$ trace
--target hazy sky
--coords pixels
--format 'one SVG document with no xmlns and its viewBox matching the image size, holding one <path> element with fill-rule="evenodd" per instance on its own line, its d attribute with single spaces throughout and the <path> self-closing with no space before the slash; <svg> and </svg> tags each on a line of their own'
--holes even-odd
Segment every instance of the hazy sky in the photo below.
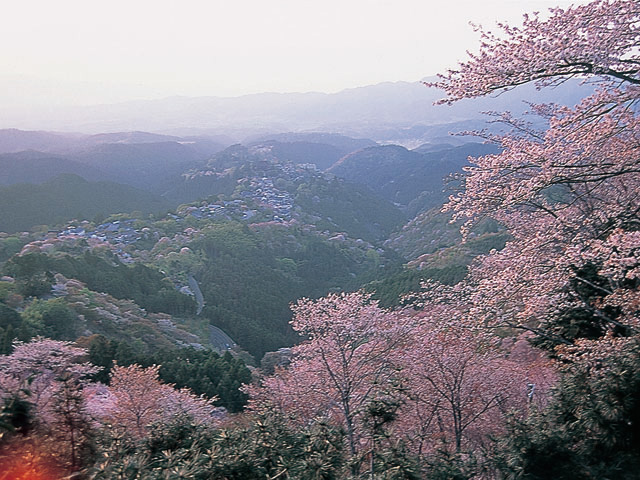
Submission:
<svg viewBox="0 0 640 480">
<path fill-rule="evenodd" d="M 477 45 L 477 35 L 469 25 L 470 21 L 494 28 L 496 21 L 518 22 L 526 11 L 545 11 L 552 6 L 566 6 L 574 2 L 558 0 L 174 0 L 17 0 L 4 2 L 0 24 L 0 106 L 15 108 L 32 104 L 54 105 L 103 103 L 138 98 L 155 98 L 173 95 L 197 96 L 202 95 L 230 96 L 267 91 L 284 92 L 322 91 L 328 92 L 387 81 L 415 81 L 453 66 Z"/>
</svg>

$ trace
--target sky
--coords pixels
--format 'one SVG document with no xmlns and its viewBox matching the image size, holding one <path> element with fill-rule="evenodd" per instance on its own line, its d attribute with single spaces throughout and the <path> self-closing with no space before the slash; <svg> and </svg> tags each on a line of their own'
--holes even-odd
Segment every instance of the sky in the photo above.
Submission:
<svg viewBox="0 0 640 480">
<path fill-rule="evenodd" d="M 0 107 L 12 109 L 30 106 L 85 105 L 174 96 L 234 96 L 263 92 L 330 92 L 388 81 L 416 81 L 454 66 L 477 46 L 478 35 L 468 23 L 473 22 L 491 30 L 499 20 L 514 24 L 520 21 L 524 12 L 547 12 L 550 6 L 565 7 L 575 2 L 560 0 L 157 0 L 22 0 L 5 2 L 0 21 Z"/>
</svg>

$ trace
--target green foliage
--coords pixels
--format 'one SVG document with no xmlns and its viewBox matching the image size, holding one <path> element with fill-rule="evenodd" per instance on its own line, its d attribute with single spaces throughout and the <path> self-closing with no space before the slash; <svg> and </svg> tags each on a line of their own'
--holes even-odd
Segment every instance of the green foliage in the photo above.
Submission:
<svg viewBox="0 0 640 480">
<path fill-rule="evenodd" d="M 567 287 L 573 297 L 580 300 L 573 305 L 565 306 L 555 315 L 541 323 L 541 329 L 548 332 L 547 336 L 539 337 L 534 340 L 535 345 L 551 351 L 558 345 L 564 343 L 572 343 L 579 339 L 597 339 L 602 337 L 610 331 L 614 336 L 627 336 L 632 333 L 631 329 L 620 324 L 616 325 L 616 321 L 620 314 L 620 307 L 606 305 L 602 307 L 598 305 L 603 295 L 610 288 L 610 280 L 598 273 L 600 267 L 593 264 L 587 264 L 579 269 L 575 269 L 575 275 Z M 638 287 L 638 280 L 628 280 L 623 287 L 632 289 Z"/>
<path fill-rule="evenodd" d="M 209 430 L 205 427 L 193 423 L 189 417 L 185 415 L 181 415 L 167 423 L 160 423 L 152 425 L 148 434 L 144 439 L 143 447 L 152 456 L 160 455 L 164 452 L 172 452 L 191 448 L 194 444 L 198 445 L 198 440 L 202 443 L 201 448 L 212 442 L 213 431 Z"/>
<path fill-rule="evenodd" d="M 36 299 L 28 305 L 22 314 L 23 321 L 29 326 L 38 334 L 50 338 L 62 340 L 74 340 L 78 337 L 80 330 L 80 323 L 76 314 L 69 308 L 64 299 L 58 298 L 59 299 L 42 300 Z"/>
<path fill-rule="evenodd" d="M 22 247 L 26 242 L 17 236 L 9 236 L 4 238 L 0 238 L 0 261 L 1 263 L 20 251 Z"/>
<path fill-rule="evenodd" d="M 424 462 L 424 469 L 426 476 L 429 480 L 468 480 L 473 478 L 477 478 L 478 471 L 478 467 L 473 455 L 464 453 L 454 453 L 453 450 L 446 445 L 442 445 L 433 453 L 428 456 Z"/>
<path fill-rule="evenodd" d="M 14 256 L 4 265 L 4 271 L 16 279 L 16 288 L 18 293 L 26 297 L 35 296 L 40 296 L 50 292 L 53 281 L 53 276 L 48 267 L 47 256 L 43 254 L 30 253 L 20 256 Z"/>
<path fill-rule="evenodd" d="M 242 384 L 248 384 L 251 380 L 251 373 L 241 359 L 235 358 L 228 352 L 221 356 L 215 352 L 190 348 L 159 352 L 151 357 L 152 361 L 161 365 L 160 376 L 163 381 L 175 384 L 179 387 L 188 387 L 196 394 L 211 397 L 217 396 L 219 399 L 217 403 L 232 412 L 239 412 L 246 405 L 247 396 L 239 390 Z"/>
<path fill-rule="evenodd" d="M 159 373 L 162 382 L 174 384 L 179 388 L 187 387 L 196 394 L 219 398 L 217 404 L 224 407 L 231 412 L 240 412 L 247 403 L 247 396 L 239 390 L 241 385 L 251 383 L 251 373 L 242 360 L 234 357 L 228 352 L 222 355 L 210 350 L 198 350 L 191 348 L 181 348 L 163 349 L 146 354 L 131 348 L 128 343 L 109 340 L 102 336 L 94 336 L 89 346 L 89 359 L 93 364 L 104 367 L 104 370 L 96 375 L 96 379 L 106 384 L 109 380 L 109 369 L 116 363 L 121 366 L 127 366 L 135 363 L 142 366 L 161 365 Z"/>
<path fill-rule="evenodd" d="M 63 299 L 51 299 L 46 301 L 34 298 L 21 313 L 5 304 L 0 299 L 0 354 L 9 354 L 12 350 L 12 345 L 14 340 L 26 341 L 37 335 L 63 340 L 75 340 L 80 333 L 80 323 L 76 314 L 71 310 Z M 15 288 L 24 291 L 25 283 L 16 282 Z M 11 288 L 5 292 L 9 298 L 12 294 Z"/>
<path fill-rule="evenodd" d="M 74 218 L 89 219 L 103 212 L 114 213 L 138 210 L 147 213 L 156 212 L 164 209 L 168 206 L 163 199 L 152 194 L 132 187 L 110 182 L 88 182 L 79 176 L 70 174 L 63 174 L 40 185 L 28 184 L 17 184 L 0 188 L 0 231 L 11 232 L 29 230 L 35 225 L 47 224 L 52 226 Z"/>
<path fill-rule="evenodd" d="M 33 408 L 33 404 L 26 399 L 30 393 L 28 389 L 22 389 L 20 393 L 15 393 L 4 398 L 0 410 L 0 443 L 14 433 L 18 433 L 26 436 L 34 427 Z"/>
<path fill-rule="evenodd" d="M 498 449 L 497 463 L 506 478 L 534 480 L 551 478 L 558 479 L 595 478 L 636 479 L 640 470 L 640 432 L 637 427 L 640 423 L 640 344 L 635 340 L 593 363 L 582 362 L 571 365 L 562 379 L 548 408 L 523 421 L 514 421 L 510 431 Z"/>
<path fill-rule="evenodd" d="M 76 471 L 93 463 L 95 457 L 94 428 L 90 417 L 85 410 L 85 400 L 82 394 L 82 387 L 79 381 L 66 371 L 59 377 L 60 387 L 53 400 L 53 409 L 56 415 L 53 420 L 50 434 L 56 441 L 60 449 L 65 452 L 64 458 L 67 459 L 67 464 L 70 471 Z"/>
<path fill-rule="evenodd" d="M 428 268 L 419 270 L 414 268 L 405 268 L 393 274 L 376 281 L 370 283 L 365 286 L 366 290 L 372 292 L 374 298 L 380 301 L 380 305 L 384 307 L 395 307 L 401 304 L 403 296 L 413 292 L 420 292 L 422 282 L 429 280 L 434 280 L 447 285 L 453 285 L 461 281 L 467 275 L 467 267 L 463 265 L 458 265 L 454 264 L 440 268 Z"/>
<path fill-rule="evenodd" d="M 266 351 L 275 349 L 285 344 L 290 344 L 296 339 L 288 325 L 290 316 L 288 305 L 295 297 L 298 290 L 295 280 L 282 273 L 275 256 L 267 249 L 258 249 L 258 237 L 241 224 L 230 223 L 217 226 L 189 246 L 192 250 L 201 251 L 206 255 L 205 266 L 194 276 L 198 279 L 206 304 L 202 315 L 210 319 L 211 323 L 221 328 L 252 354 L 259 357 Z"/>
<path fill-rule="evenodd" d="M 86 283 L 90 290 L 107 293 L 118 299 L 130 299 L 149 311 L 176 314 L 190 313 L 195 311 L 195 303 L 192 298 L 177 291 L 168 279 L 157 270 L 138 263 L 132 266 L 123 265 L 115 256 L 109 254 L 104 258 L 93 253 L 86 251 L 82 256 L 75 256 L 64 254 L 53 257 L 42 253 L 32 253 L 12 257 L 5 266 L 5 271 L 15 277 L 18 282 L 21 293 L 35 296 L 50 292 L 53 277 L 52 272 L 60 273 L 68 278 L 74 278 Z"/>
<path fill-rule="evenodd" d="M 272 226 L 253 230 L 237 222 L 214 224 L 188 246 L 202 259 L 202 265 L 194 275 L 198 281 L 206 303 L 202 315 L 221 328 L 255 357 L 260 358 L 266 352 L 295 343 L 298 339 L 289 326 L 291 315 L 289 304 L 302 296 L 315 297 L 325 295 L 328 291 L 355 288 L 361 285 L 361 278 L 373 270 L 379 275 L 380 255 L 367 255 L 365 249 L 351 248 L 352 244 L 343 245 L 297 229 Z"/>
<path fill-rule="evenodd" d="M 123 437 L 114 435 L 105 437 L 102 443 L 104 460 L 86 472 L 91 479 L 109 479 L 114 478 L 147 480 L 162 478 L 170 478 L 246 480 L 290 479 L 307 480 L 335 480 L 343 478 L 342 434 L 323 423 L 297 431 L 290 430 L 282 419 L 268 414 L 254 419 L 247 426 L 223 429 L 216 431 L 194 425 L 186 418 L 179 418 L 153 427 L 149 436 L 137 446 Z"/>
<path fill-rule="evenodd" d="M 120 343 L 116 341 L 111 341 L 102 335 L 97 335 L 91 338 L 88 350 L 90 363 L 103 368 L 101 371 L 94 375 L 94 379 L 108 385 L 109 381 L 110 369 L 113 367 L 115 358 L 121 357 L 119 363 L 124 366 L 128 366 L 136 362 L 134 356 L 118 353 L 118 347 Z"/>
<path fill-rule="evenodd" d="M 467 159 L 470 155 L 474 156 L 496 152 L 496 146 L 471 143 L 457 147 L 452 147 L 433 152 L 421 153 L 396 145 L 375 146 L 363 149 L 346 156 L 330 168 L 330 172 L 350 181 L 366 185 L 382 197 L 391 202 L 402 204 L 411 216 L 443 204 L 452 188 L 447 188 L 445 177 L 460 171 L 468 163 Z"/>
<path fill-rule="evenodd" d="M 254 420 L 248 427 L 221 432 L 214 446 L 211 464 L 213 476 L 232 479 L 263 479 L 274 478 L 279 474 L 281 478 L 312 479 L 335 479 L 340 478 L 342 459 L 342 435 L 325 424 L 320 424 L 308 429 L 293 431 L 287 427 L 283 420 L 271 415 L 265 415 Z"/>
<path fill-rule="evenodd" d="M 296 203 L 308 214 L 319 217 L 314 223 L 318 230 L 341 231 L 347 232 L 351 237 L 364 239 L 370 241 L 378 241 L 386 238 L 390 232 L 401 226 L 406 220 L 405 215 L 391 203 L 381 198 L 362 186 L 347 183 L 337 178 L 330 181 L 323 177 L 312 177 L 297 187 L 294 197 Z"/>
<path fill-rule="evenodd" d="M 503 440 L 503 446 L 494 460 L 505 478 L 512 479 L 540 480 L 547 479 L 560 479 L 589 478 L 579 454 L 572 448 L 577 439 L 571 439 L 564 427 L 548 421 L 544 418 L 535 416 L 525 421 L 520 421 L 511 426 L 508 437 Z"/>
<path fill-rule="evenodd" d="M 13 283 L 10 282 L 0 281 L 0 302 L 6 303 L 7 299 L 8 299 L 9 295 L 15 291 L 15 287 Z"/>
<path fill-rule="evenodd" d="M 393 445 L 379 451 L 376 456 L 375 478 L 382 480 L 419 480 L 423 478 L 420 471 L 420 465 L 412 455 L 401 445 Z M 366 478 L 370 478 L 367 473 Z"/>
<path fill-rule="evenodd" d="M 21 321 L 22 319 L 20 315 L 16 310 L 12 309 L 0 302 L 0 355 L 9 354 L 12 350 L 13 341 L 17 339 L 25 341 L 32 337 L 36 333 Z"/>
<path fill-rule="evenodd" d="M 475 256 L 489 253 L 492 249 L 501 250 L 510 237 L 498 223 L 491 219 L 484 219 L 474 225 L 466 242 L 462 244 L 462 237 L 460 231 L 460 222 L 452 223 L 452 212 L 443 213 L 439 207 L 423 212 L 407 223 L 402 229 L 392 233 L 385 244 L 411 262 L 431 254 L 442 253 L 449 249 L 454 256 L 448 261 L 455 260 L 461 264 L 468 264 Z"/>
<path fill-rule="evenodd" d="M 484 233 L 474 236 L 463 243 L 459 237 L 455 236 L 450 238 L 446 236 L 447 227 L 442 227 L 444 237 L 438 241 L 451 242 L 451 245 L 436 252 L 421 256 L 410 262 L 403 268 L 379 277 L 365 286 L 367 290 L 374 293 L 374 298 L 378 299 L 383 307 L 395 307 L 400 305 L 404 295 L 420 291 L 422 282 L 430 279 L 446 285 L 453 285 L 463 280 L 467 274 L 469 265 L 476 256 L 486 254 L 494 249 L 499 250 L 503 248 L 510 237 L 502 231 L 494 232 L 498 227 L 496 223 L 485 222 L 479 226 Z M 432 220 L 443 221 L 442 216 L 435 215 Z M 405 247 L 412 243 L 408 238 L 404 238 Z"/>
</svg>

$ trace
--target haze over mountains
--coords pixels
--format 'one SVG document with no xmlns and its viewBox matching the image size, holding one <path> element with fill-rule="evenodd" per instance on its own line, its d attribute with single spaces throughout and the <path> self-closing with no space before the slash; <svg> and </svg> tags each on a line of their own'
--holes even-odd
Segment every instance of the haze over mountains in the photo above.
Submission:
<svg viewBox="0 0 640 480">
<path fill-rule="evenodd" d="M 571 80 L 555 88 L 533 93 L 530 87 L 521 87 L 493 98 L 459 102 L 453 107 L 432 105 L 441 93 L 420 83 L 388 83 L 347 90 L 334 94 L 304 93 L 251 95 L 233 98 L 202 97 L 198 98 L 175 97 L 165 99 L 58 110 L 45 118 L 30 117 L 21 123 L 47 125 L 47 131 L 28 131 L 15 128 L 0 130 L 0 186 L 19 184 L 43 184 L 37 188 L 24 186 L 21 191 L 35 198 L 60 198 L 71 203 L 60 210 L 85 215 L 119 213 L 109 208 L 87 208 L 87 204 L 75 206 L 71 194 L 61 196 L 55 189 L 70 182 L 73 177 L 67 176 L 52 183 L 60 174 L 70 174 L 91 182 L 109 182 L 146 191 L 135 193 L 130 189 L 122 198 L 131 200 L 129 211 L 148 211 L 152 204 L 161 209 L 221 194 L 232 195 L 245 167 L 235 164 L 221 168 L 225 148 L 240 142 L 250 149 L 249 157 L 281 163 L 313 164 L 317 170 L 369 189 L 379 198 L 402 209 L 409 218 L 441 204 L 448 194 L 443 191 L 443 178 L 462 169 L 470 156 L 495 152 L 495 147 L 479 145 L 474 137 L 449 135 L 467 129 L 491 127 L 480 112 L 487 109 L 519 111 L 529 108 L 522 98 L 536 98 L 537 102 L 575 103 L 589 86 Z M 11 222 L 0 222 L 6 230 L 27 229 L 34 216 L 17 214 L 12 202 L 4 202 L 5 219 L 14 218 Z M 47 200 L 40 210 L 46 216 L 46 208 L 55 208 L 55 202 Z M 104 204 L 128 210 L 120 200 Z M 81 185 L 101 192 L 106 186 Z M 60 212 L 48 218 L 61 220 Z"/>
<path fill-rule="evenodd" d="M 441 95 L 422 84 L 385 83 L 333 94 L 264 94 L 233 98 L 179 98 L 59 110 L 49 116 L 17 119 L 0 132 L 0 233 L 0 260 L 14 266 L 17 288 L 48 298 L 52 274 L 72 278 L 121 300 L 128 294 L 118 289 L 120 275 L 136 275 L 137 303 L 181 326 L 210 348 L 210 326 L 220 328 L 255 358 L 297 341 L 289 325 L 289 303 L 303 296 L 318 297 L 329 292 L 368 288 L 386 305 L 397 304 L 401 295 L 418 289 L 422 280 L 433 277 L 450 284 L 460 280 L 473 256 L 504 246 L 506 239 L 496 225 L 481 226 L 468 246 L 460 248 L 458 231 L 438 209 L 458 184 L 447 179 L 468 165 L 468 157 L 496 153 L 498 148 L 468 136 L 453 136 L 448 133 L 486 127 L 481 110 L 527 110 L 522 98 L 573 104 L 587 87 L 573 82 L 539 94 L 519 89 L 486 101 L 462 102 L 453 107 L 431 105 Z M 149 271 L 165 282 L 162 299 L 148 287 Z M 85 334 L 111 332 L 93 325 Z M 201 290 L 196 310 L 192 287 Z M 105 264 L 124 268 L 103 272 Z"/>
<path fill-rule="evenodd" d="M 233 142 L 243 141 L 251 136 L 284 132 L 308 131 L 338 133 L 357 138 L 367 138 L 386 143 L 400 143 L 414 147 L 438 137 L 446 137 L 448 132 L 477 128 L 482 117 L 480 112 L 509 110 L 520 112 L 528 108 L 521 100 L 535 98 L 539 103 L 554 102 L 572 104 L 579 100 L 590 87 L 571 81 L 552 89 L 536 92 L 533 86 L 523 86 L 514 91 L 488 98 L 459 102 L 452 106 L 434 106 L 433 102 L 443 96 L 437 89 L 425 87 L 422 83 L 395 82 L 345 90 L 334 94 L 314 93 L 293 93 L 285 94 L 267 93 L 225 98 L 219 97 L 178 97 L 82 107 L 57 107 L 40 111 L 36 110 L 5 112 L 0 128 L 96 133 L 128 131 L 148 131 L 180 136 L 191 135 L 225 135 L 231 137 Z"/>
</svg>

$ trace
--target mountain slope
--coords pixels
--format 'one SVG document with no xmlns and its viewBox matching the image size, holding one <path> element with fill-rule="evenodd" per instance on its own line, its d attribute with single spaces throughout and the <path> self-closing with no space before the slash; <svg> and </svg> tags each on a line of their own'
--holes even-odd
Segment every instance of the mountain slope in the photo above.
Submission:
<svg viewBox="0 0 640 480">
<path fill-rule="evenodd" d="M 346 151 L 335 146 L 326 144 L 300 141 L 292 142 L 282 142 L 270 140 L 256 144 L 270 148 L 272 154 L 282 160 L 289 161 L 298 164 L 314 164 L 320 170 L 325 170 L 332 165 L 342 157 L 352 151 Z"/>
<path fill-rule="evenodd" d="M 386 199 L 404 207 L 410 216 L 442 204 L 448 195 L 444 178 L 452 174 L 462 171 L 462 167 L 468 164 L 468 157 L 497 152 L 496 146 L 473 143 L 457 147 L 450 147 L 439 151 L 423 153 L 408 150 L 402 146 L 392 145 L 370 147 L 348 155 L 328 169 L 328 172 L 352 182 L 365 185 Z"/>
<path fill-rule="evenodd" d="M 105 180 L 109 178 L 108 174 L 96 167 L 63 157 L 55 155 L 33 151 L 21 151 L 23 152 L 0 154 L 0 185 L 10 185 L 18 183 L 41 183 L 51 179 L 63 173 L 78 175 L 89 181 Z"/>
<path fill-rule="evenodd" d="M 98 214 L 107 215 L 114 213 L 129 212 L 136 210 L 145 213 L 156 213 L 168 208 L 167 203 L 161 198 L 133 187 L 110 182 L 89 182 L 79 176 L 71 174 L 62 174 L 40 185 L 26 184 L 17 184 L 0 188 L 0 231 L 11 232 L 30 229 L 33 225 L 54 225 L 75 218 L 92 218 Z"/>
<path fill-rule="evenodd" d="M 63 133 L 58 133 L 42 131 L 29 131 L 12 128 L 0 129 L 0 153 L 12 153 L 30 150 L 34 150 L 42 152 L 57 153 L 68 150 L 76 145 L 85 136 Z"/>
<path fill-rule="evenodd" d="M 241 145 L 235 145 L 215 155 L 204 167 L 187 172 L 180 183 L 176 183 L 163 195 L 175 203 L 186 203 L 201 199 L 220 203 L 220 197 L 242 204 L 247 214 L 257 215 L 253 221 L 292 221 L 311 225 L 321 231 L 346 233 L 353 238 L 361 238 L 375 243 L 384 240 L 388 234 L 406 221 L 405 215 L 392 204 L 364 186 L 346 182 L 304 165 L 296 165 L 289 161 L 280 159 L 278 151 L 269 146 L 261 145 L 249 148 Z M 197 214 L 210 214 L 203 211 Z"/>
<path fill-rule="evenodd" d="M 208 158 L 188 146 L 175 142 L 162 142 L 160 143 L 138 143 L 134 144 L 114 143 L 106 143 L 95 146 L 84 152 L 75 154 L 71 157 L 80 163 L 104 170 L 115 181 L 141 188 L 151 190 L 171 176 L 178 175 L 194 163 Z"/>
</svg>

